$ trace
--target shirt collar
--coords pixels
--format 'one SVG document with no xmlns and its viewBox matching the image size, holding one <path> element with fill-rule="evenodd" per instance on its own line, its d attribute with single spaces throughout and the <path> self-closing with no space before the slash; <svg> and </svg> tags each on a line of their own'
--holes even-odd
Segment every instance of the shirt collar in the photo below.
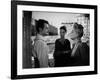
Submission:
<svg viewBox="0 0 100 80">
<path fill-rule="evenodd" d="M 38 34 L 37 33 L 36 40 L 41 40 L 45 41 L 44 37 L 42 35 Z"/>
</svg>

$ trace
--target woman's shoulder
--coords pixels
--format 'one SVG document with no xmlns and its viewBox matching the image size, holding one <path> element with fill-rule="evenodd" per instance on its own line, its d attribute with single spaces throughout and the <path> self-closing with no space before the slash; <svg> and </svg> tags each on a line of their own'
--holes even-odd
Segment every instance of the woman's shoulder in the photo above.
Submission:
<svg viewBox="0 0 100 80">
<path fill-rule="evenodd" d="M 56 42 L 60 41 L 60 38 L 59 38 L 55 40 L 57 41 Z"/>
<path fill-rule="evenodd" d="M 64 40 L 69 43 L 71 42 L 67 39 Z"/>
<path fill-rule="evenodd" d="M 89 45 L 88 47 L 87 43 L 83 42 L 80 44 L 79 43 L 79 48 L 84 49 L 89 49 Z"/>
<path fill-rule="evenodd" d="M 87 43 L 84 42 L 83 41 L 81 45 L 83 46 L 87 46 L 88 47 Z"/>
<path fill-rule="evenodd" d="M 68 41 L 70 40 L 66 39 L 64 40 Z"/>
</svg>

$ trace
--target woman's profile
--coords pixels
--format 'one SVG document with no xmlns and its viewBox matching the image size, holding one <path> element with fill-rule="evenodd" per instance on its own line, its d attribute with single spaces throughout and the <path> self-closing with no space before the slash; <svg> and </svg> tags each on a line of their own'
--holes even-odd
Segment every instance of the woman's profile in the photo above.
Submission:
<svg viewBox="0 0 100 80">
<path fill-rule="evenodd" d="M 74 67 L 74 65 L 77 66 L 85 65 L 89 65 L 89 47 L 86 43 L 81 41 L 81 39 L 84 33 L 83 28 L 83 26 L 81 24 L 75 23 L 73 27 L 73 29 L 71 33 L 71 38 L 74 42 L 71 55 L 71 63 Z"/>
</svg>

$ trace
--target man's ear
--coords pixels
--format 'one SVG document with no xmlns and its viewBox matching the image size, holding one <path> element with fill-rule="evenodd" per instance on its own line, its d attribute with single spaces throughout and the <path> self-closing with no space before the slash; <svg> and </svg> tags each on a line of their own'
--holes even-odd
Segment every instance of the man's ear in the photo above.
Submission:
<svg viewBox="0 0 100 80">
<path fill-rule="evenodd" d="M 39 28 L 39 32 L 42 32 L 42 28 Z"/>
</svg>

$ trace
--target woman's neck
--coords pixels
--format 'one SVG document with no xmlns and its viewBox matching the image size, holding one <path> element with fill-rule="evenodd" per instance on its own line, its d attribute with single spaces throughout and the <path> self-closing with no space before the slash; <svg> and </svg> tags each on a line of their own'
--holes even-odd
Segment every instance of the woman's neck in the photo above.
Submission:
<svg viewBox="0 0 100 80">
<path fill-rule="evenodd" d="M 81 38 L 76 38 L 74 41 L 74 43 L 76 43 L 81 42 Z"/>
<path fill-rule="evenodd" d="M 59 38 L 62 40 L 63 40 L 66 38 L 64 37 Z"/>
</svg>

